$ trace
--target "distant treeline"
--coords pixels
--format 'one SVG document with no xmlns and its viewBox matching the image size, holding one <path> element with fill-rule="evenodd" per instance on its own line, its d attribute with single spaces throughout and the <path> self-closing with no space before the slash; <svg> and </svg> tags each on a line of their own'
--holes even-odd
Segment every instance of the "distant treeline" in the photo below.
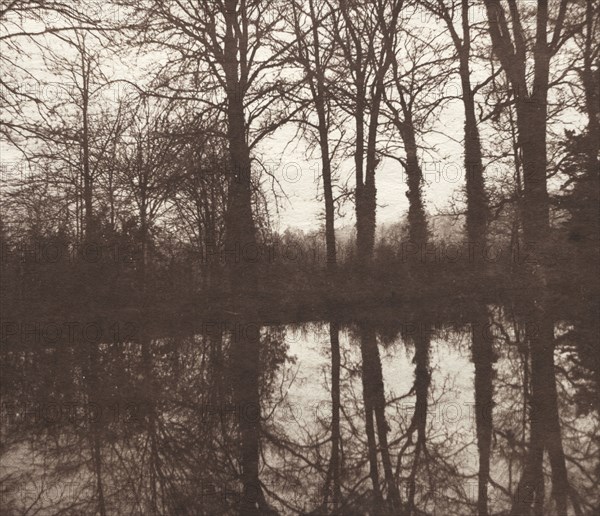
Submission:
<svg viewBox="0 0 600 516">
<path fill-rule="evenodd" d="M 524 266 L 536 264 L 533 248 L 499 232 L 482 247 L 466 240 L 458 222 L 447 217 L 433 217 L 436 227 L 441 226 L 439 234 L 421 247 L 408 240 L 406 223 L 383 227 L 375 244 L 373 260 L 367 274 L 357 258 L 354 231 L 348 231 L 345 239 L 338 239 L 336 246 L 338 261 L 335 273 L 328 272 L 326 243 L 322 231 L 307 232 L 288 230 L 282 233 L 271 232 L 255 245 L 230 249 L 213 244 L 198 248 L 157 232 L 150 239 L 145 254 L 134 225 L 129 230 L 105 232 L 94 242 L 75 242 L 64 229 L 18 238 L 6 231 L 2 231 L 2 305 L 4 314 L 45 313 L 65 314 L 80 311 L 83 302 L 91 296 L 96 297 L 96 310 L 112 312 L 145 305 L 171 313 L 224 308 L 232 287 L 227 276 L 228 265 L 241 261 L 257 262 L 260 280 L 256 300 L 277 309 L 283 306 L 291 310 L 319 309 L 331 305 L 354 305 L 369 300 L 376 304 L 414 300 L 424 301 L 431 296 L 483 294 L 502 296 L 504 292 L 516 289 L 526 290 L 527 276 L 523 274 Z M 576 236 L 572 215 L 564 226 L 555 228 L 542 245 L 548 259 L 552 288 L 556 295 L 591 298 L 597 291 L 597 278 L 592 264 L 582 262 L 582 254 L 595 252 Z M 143 258 L 146 262 L 142 286 L 140 275 Z M 454 230 L 452 237 L 443 237 Z"/>
</svg>

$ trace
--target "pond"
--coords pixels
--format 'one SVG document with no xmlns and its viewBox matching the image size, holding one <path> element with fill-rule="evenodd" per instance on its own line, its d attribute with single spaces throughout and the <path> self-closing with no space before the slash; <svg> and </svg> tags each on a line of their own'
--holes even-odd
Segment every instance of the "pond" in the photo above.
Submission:
<svg viewBox="0 0 600 516">
<path fill-rule="evenodd" d="M 4 330 L 1 360 L 2 383 L 1 460 L 2 496 L 6 514 L 188 514 L 201 515 L 238 514 L 246 506 L 258 507 L 259 514 L 482 514 L 507 514 L 526 493 L 527 466 L 538 445 L 537 424 L 560 429 L 559 444 L 566 458 L 569 495 L 582 514 L 591 514 L 599 502 L 597 382 L 582 358 L 582 331 L 567 321 L 551 321 L 555 339 L 553 379 L 545 378 L 525 342 L 534 329 L 504 306 L 481 306 L 457 320 L 401 314 L 394 318 L 273 324 L 233 320 L 202 321 L 187 329 L 157 331 L 155 325 L 143 323 L 50 323 L 17 325 Z M 537 406 L 535 396 L 538 386 L 556 385 L 558 415 Z M 550 451 L 541 466 L 548 487 L 555 475 Z M 552 495 L 546 494 L 544 514 L 553 514 Z"/>
</svg>

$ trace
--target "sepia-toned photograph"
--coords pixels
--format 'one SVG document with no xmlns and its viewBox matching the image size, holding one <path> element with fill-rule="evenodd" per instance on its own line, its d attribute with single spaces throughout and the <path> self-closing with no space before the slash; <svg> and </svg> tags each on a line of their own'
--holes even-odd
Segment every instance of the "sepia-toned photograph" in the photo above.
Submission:
<svg viewBox="0 0 600 516">
<path fill-rule="evenodd" d="M 600 0 L 0 0 L 0 516 L 600 516 Z"/>
</svg>

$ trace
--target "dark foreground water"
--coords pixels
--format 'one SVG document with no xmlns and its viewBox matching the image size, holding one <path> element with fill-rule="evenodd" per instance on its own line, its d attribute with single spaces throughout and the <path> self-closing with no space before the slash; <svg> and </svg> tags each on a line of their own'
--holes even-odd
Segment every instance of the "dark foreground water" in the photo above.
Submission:
<svg viewBox="0 0 600 516">
<path fill-rule="evenodd" d="M 244 497 L 254 496 L 243 484 L 242 462 L 258 453 L 258 476 L 266 504 L 279 514 L 477 514 L 485 504 L 491 514 L 508 514 L 515 498 L 528 451 L 534 445 L 530 420 L 532 360 L 526 341 L 529 321 L 516 318 L 507 307 L 484 306 L 458 321 L 399 317 L 387 321 L 315 322 L 281 326 L 219 320 L 196 323 L 194 330 L 149 330 L 141 323 L 5 323 L 1 359 L 2 395 L 1 445 L 2 515 L 47 514 L 217 515 L 243 513 Z M 572 322 L 553 321 L 556 346 L 554 355 L 561 438 L 569 482 L 570 511 L 593 515 L 599 506 L 598 376 L 587 354 L 589 334 Z M 234 347 L 258 331 L 259 360 L 234 358 Z M 547 455 L 543 464 L 545 492 L 542 514 L 553 514 L 552 471 Z M 239 392 L 253 385 L 245 380 L 256 372 L 258 384 L 257 394 Z M 393 510 L 394 495 L 400 502 Z"/>
</svg>

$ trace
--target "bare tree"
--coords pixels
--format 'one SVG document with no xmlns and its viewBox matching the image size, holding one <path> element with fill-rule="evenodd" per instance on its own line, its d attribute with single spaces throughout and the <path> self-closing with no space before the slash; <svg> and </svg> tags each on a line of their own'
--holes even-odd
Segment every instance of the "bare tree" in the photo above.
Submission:
<svg viewBox="0 0 600 516">
<path fill-rule="evenodd" d="M 512 29 L 508 27 L 507 10 L 499 0 L 485 0 L 489 30 L 495 55 L 499 60 L 511 85 L 516 110 L 519 146 L 523 167 L 524 202 L 523 207 L 523 225 L 525 242 L 536 247 L 532 253 L 539 265 L 532 271 L 537 287 L 545 288 L 545 259 L 539 247 L 549 229 L 549 205 L 547 183 L 547 158 L 546 149 L 548 92 L 550 79 L 550 60 L 564 42 L 563 27 L 569 0 L 561 0 L 555 15 L 552 36 L 548 39 L 550 21 L 548 3 L 544 0 L 538 0 L 534 27 L 529 23 L 533 15 L 518 7 L 516 1 L 510 0 L 508 6 Z M 554 345 L 553 324 L 545 314 L 544 292 L 538 292 L 538 302 L 534 304 L 532 316 L 537 328 L 529 334 L 532 358 L 532 420 L 530 449 L 519 489 L 513 505 L 513 514 L 528 513 L 532 500 L 525 492 L 534 491 L 536 512 L 542 510 L 543 488 L 540 482 L 544 447 L 548 450 L 553 470 L 553 492 L 559 514 L 567 514 L 568 483 L 558 415 L 556 388 L 553 372 L 553 359 Z M 533 77 L 530 84 L 527 63 L 530 58 L 533 62 Z M 535 32 L 530 36 L 529 28 Z"/>
<path fill-rule="evenodd" d="M 453 1 L 438 0 L 434 2 L 423 1 L 423 5 L 444 21 L 449 33 L 458 56 L 458 71 L 461 83 L 461 99 L 463 104 L 465 117 L 464 128 L 464 157 L 466 184 L 467 208 L 466 226 L 468 242 L 480 249 L 485 248 L 486 230 L 487 223 L 489 216 L 488 200 L 484 184 L 484 170 L 481 146 L 481 141 L 476 111 L 475 94 L 489 81 L 473 86 L 471 79 L 473 54 L 471 50 L 473 38 L 473 31 L 470 8 L 473 4 L 469 0 Z M 459 22 L 454 20 L 456 12 L 460 12 Z"/>
<path fill-rule="evenodd" d="M 23 122 L 28 106 L 38 106 L 44 103 L 40 78 L 33 73 L 26 58 L 33 49 L 48 49 L 48 39 L 61 34 L 68 35 L 76 27 L 91 29 L 97 26 L 93 17 L 83 13 L 87 9 L 80 9 L 80 2 L 71 2 L 36 0 L 24 2 L 20 0 L 7 0 L 0 9 L 0 61 L 4 73 L 0 81 L 0 104 L 4 116 L 0 120 L 0 130 L 3 137 L 18 147 L 22 146 L 22 138 L 31 132 L 32 126 Z"/>
<path fill-rule="evenodd" d="M 375 239 L 376 215 L 376 195 L 375 172 L 380 159 L 377 152 L 379 118 L 385 83 L 385 77 L 394 59 L 393 43 L 397 35 L 399 18 L 403 5 L 403 0 L 384 0 L 373 3 L 357 3 L 345 0 L 340 0 L 336 10 L 332 29 L 338 45 L 340 54 L 338 75 L 339 79 L 338 87 L 334 89 L 338 98 L 338 105 L 354 118 L 355 132 L 353 150 L 355 169 L 355 201 L 358 260 L 364 266 L 371 260 Z M 347 72 L 348 66 L 350 73 L 349 78 Z"/>
<path fill-rule="evenodd" d="M 446 52 L 447 42 L 438 43 L 434 34 L 426 39 L 413 37 L 410 30 L 419 30 L 405 28 L 398 32 L 398 41 L 394 43 L 390 77 L 384 92 L 386 124 L 399 134 L 405 157 L 400 158 L 389 143 L 386 155 L 400 162 L 404 169 L 408 188 L 406 195 L 409 201 L 408 218 L 408 240 L 422 251 L 427 244 L 429 236 L 427 219 L 423 195 L 423 174 L 419 156 L 424 145 L 422 141 L 424 134 L 428 131 L 440 108 L 448 99 L 443 93 L 443 88 L 448 72 L 444 66 L 447 62 Z"/>
<path fill-rule="evenodd" d="M 332 108 L 333 99 L 330 94 L 331 71 L 335 54 L 335 41 L 331 36 L 332 6 L 324 0 L 309 0 L 308 5 L 304 2 L 292 2 L 292 21 L 296 45 L 292 49 L 292 58 L 302 70 L 310 102 L 303 124 L 315 133 L 321 156 L 321 169 L 325 206 L 325 233 L 327 260 L 327 267 L 334 271 L 336 263 L 336 247 L 334 223 L 335 213 L 333 186 L 332 158 L 335 149 L 331 149 L 330 141 L 334 127 L 335 114 Z M 315 123 L 310 122 L 308 115 L 314 111 L 318 117 Z"/>
<path fill-rule="evenodd" d="M 178 141 L 172 124 L 179 119 L 173 116 L 174 106 L 170 103 L 142 97 L 135 111 L 130 115 L 132 119 L 122 139 L 117 157 L 118 161 L 115 165 L 119 168 L 119 182 L 122 189 L 131 199 L 136 207 L 139 229 L 140 254 L 138 263 L 139 283 L 142 305 L 145 301 L 148 258 L 152 227 L 161 215 L 176 185 L 176 174 L 179 168 L 178 160 L 185 142 Z"/>
</svg>

